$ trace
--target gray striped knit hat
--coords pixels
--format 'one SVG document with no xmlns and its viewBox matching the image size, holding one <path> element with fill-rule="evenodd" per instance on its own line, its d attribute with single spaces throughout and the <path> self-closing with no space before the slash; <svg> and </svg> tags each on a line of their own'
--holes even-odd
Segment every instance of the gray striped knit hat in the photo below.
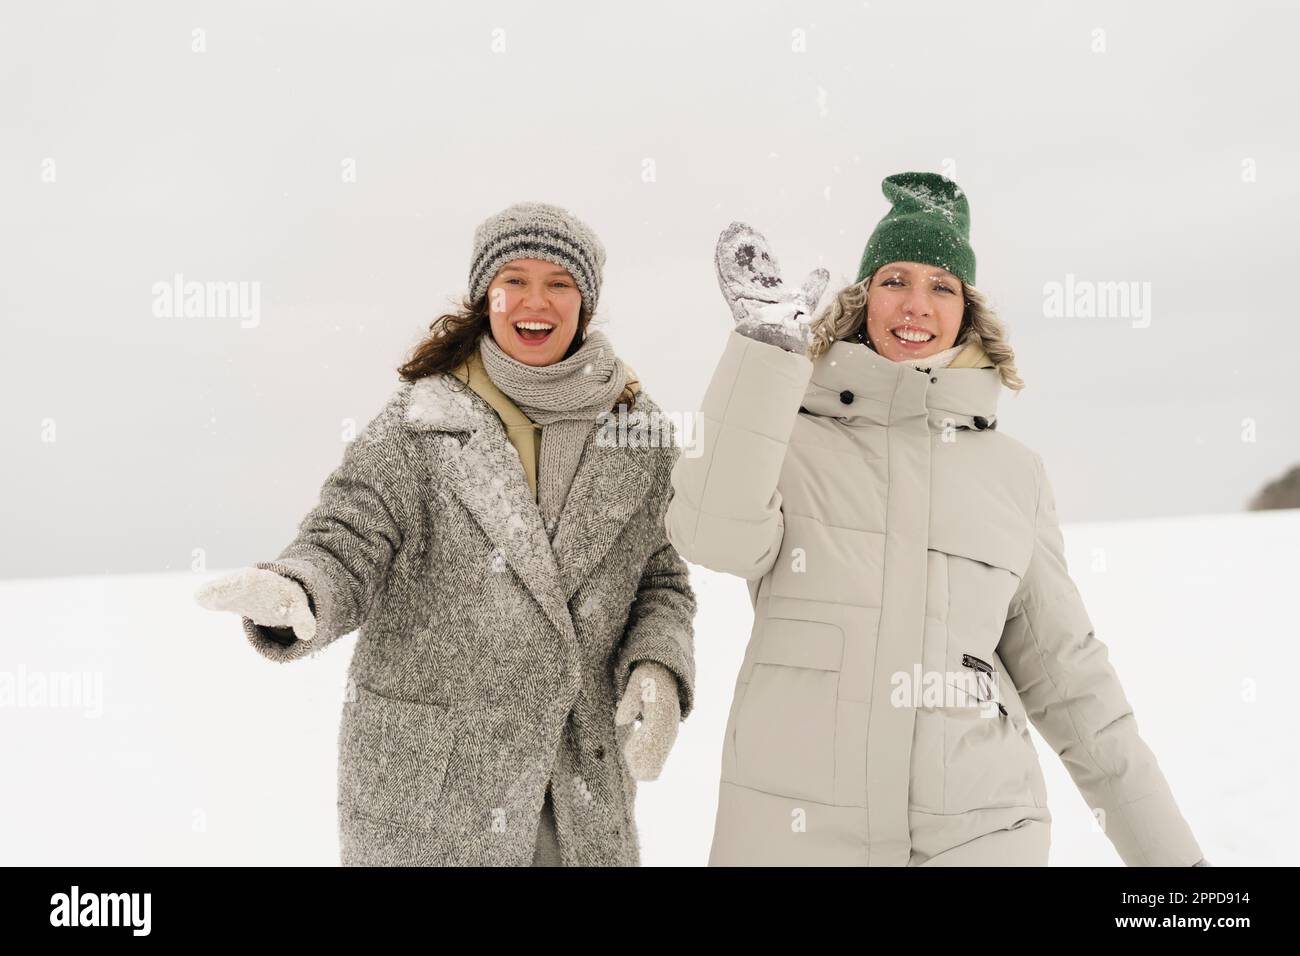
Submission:
<svg viewBox="0 0 1300 956">
<path fill-rule="evenodd" d="M 530 258 L 553 262 L 567 269 L 573 277 L 590 312 L 594 316 L 599 295 L 605 255 L 604 247 L 593 231 L 573 214 L 560 207 L 543 203 L 517 203 L 486 219 L 475 230 L 469 280 L 470 298 L 475 301 L 484 293 L 500 268 L 513 259 Z"/>
</svg>

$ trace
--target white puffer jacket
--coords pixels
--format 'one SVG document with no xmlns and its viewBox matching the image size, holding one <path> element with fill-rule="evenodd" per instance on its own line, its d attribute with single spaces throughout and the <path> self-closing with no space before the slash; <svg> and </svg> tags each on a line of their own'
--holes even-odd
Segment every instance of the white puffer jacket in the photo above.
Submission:
<svg viewBox="0 0 1300 956">
<path fill-rule="evenodd" d="M 1044 782 L 1028 730 L 1031 720 L 1063 761 L 1123 860 L 1130 865 L 1190 866 L 1203 857 L 1152 753 L 1140 736 L 1132 710 L 1067 570 L 1052 491 L 1038 455 L 995 428 L 1000 379 L 994 367 L 922 369 L 887 360 L 863 345 L 839 341 L 815 362 L 733 332 L 703 401 L 702 454 L 677 460 L 666 522 L 670 541 L 687 560 L 748 579 L 756 615 L 728 720 L 711 864 L 913 865 L 1004 829 L 1036 841 L 1032 858 L 1046 864 L 1048 814 Z"/>
</svg>

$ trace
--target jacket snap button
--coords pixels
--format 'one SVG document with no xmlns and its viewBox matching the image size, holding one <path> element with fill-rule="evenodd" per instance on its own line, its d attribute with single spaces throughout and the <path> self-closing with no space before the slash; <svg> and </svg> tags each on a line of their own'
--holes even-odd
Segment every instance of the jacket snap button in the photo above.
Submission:
<svg viewBox="0 0 1300 956">
<path fill-rule="evenodd" d="M 973 421 L 977 429 L 982 430 L 987 428 L 988 422 L 986 418 L 977 415 L 973 417 Z"/>
<path fill-rule="evenodd" d="M 848 390 L 843 390 L 839 396 L 842 403 L 847 405 L 853 403 L 854 397 L 852 391 Z"/>
<path fill-rule="evenodd" d="M 933 377 L 929 378 L 931 383 L 937 383 L 937 377 Z"/>
</svg>

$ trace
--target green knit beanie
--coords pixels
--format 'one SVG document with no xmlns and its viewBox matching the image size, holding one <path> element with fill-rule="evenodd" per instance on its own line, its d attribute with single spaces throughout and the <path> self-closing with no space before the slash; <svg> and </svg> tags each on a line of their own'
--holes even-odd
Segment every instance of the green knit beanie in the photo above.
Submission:
<svg viewBox="0 0 1300 956">
<path fill-rule="evenodd" d="M 869 238 L 862 257 L 856 281 L 860 282 L 882 265 L 896 261 L 919 262 L 941 266 L 969 285 L 975 285 L 975 255 L 969 241 L 969 207 L 965 194 L 953 181 L 939 174 L 926 172 L 904 172 L 887 177 L 882 183 L 883 194 L 892 204 L 891 210 L 882 218 Z"/>
</svg>

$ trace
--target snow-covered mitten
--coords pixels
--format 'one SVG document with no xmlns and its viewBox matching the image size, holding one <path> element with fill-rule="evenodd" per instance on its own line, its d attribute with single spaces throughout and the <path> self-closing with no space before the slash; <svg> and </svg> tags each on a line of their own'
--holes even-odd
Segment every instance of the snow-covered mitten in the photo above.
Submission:
<svg viewBox="0 0 1300 956">
<path fill-rule="evenodd" d="M 721 290 L 732 312 L 737 332 L 792 352 L 805 353 L 811 341 L 811 318 L 829 280 L 829 272 L 821 268 L 811 271 L 800 289 L 792 290 L 784 285 L 779 273 L 779 266 L 764 236 L 745 223 L 733 222 L 720 234 L 715 251 L 715 266 Z"/>
<path fill-rule="evenodd" d="M 307 594 L 298 582 L 266 569 L 249 567 L 207 583 L 195 593 L 195 599 L 203 608 L 219 611 L 231 611 L 251 619 L 255 624 L 279 630 L 286 636 L 309 642 L 315 635 L 316 623 Z"/>
<path fill-rule="evenodd" d="M 657 779 L 676 738 L 680 721 L 680 703 L 676 676 L 665 666 L 655 661 L 641 661 L 634 666 L 625 691 L 616 709 L 615 724 L 621 726 L 630 724 L 640 715 L 640 725 L 634 727 L 623 747 L 624 756 L 634 779 L 644 782 Z"/>
</svg>

